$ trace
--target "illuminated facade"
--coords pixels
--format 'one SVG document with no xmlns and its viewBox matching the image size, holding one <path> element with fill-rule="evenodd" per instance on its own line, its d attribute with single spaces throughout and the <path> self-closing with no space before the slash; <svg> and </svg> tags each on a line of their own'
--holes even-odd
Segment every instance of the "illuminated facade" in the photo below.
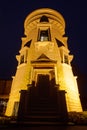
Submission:
<svg viewBox="0 0 87 130">
<path fill-rule="evenodd" d="M 56 86 L 59 90 L 63 90 L 66 92 L 65 97 L 66 101 L 67 109 L 68 112 L 72 111 L 81 112 L 82 110 L 77 83 L 76 79 L 77 77 L 73 75 L 72 67 L 71 66 L 71 62 L 74 56 L 69 54 L 70 52 L 68 48 L 67 41 L 68 38 L 64 36 L 65 34 L 65 21 L 61 14 L 58 12 L 54 10 L 46 8 L 42 8 L 35 11 L 28 15 L 25 20 L 24 25 L 24 31 L 25 37 L 22 37 L 22 44 L 21 48 L 19 52 L 20 54 L 16 56 L 18 63 L 18 64 L 15 76 L 14 75 L 13 80 L 9 99 L 5 115 L 10 116 L 15 115 L 16 117 L 20 100 L 20 91 L 29 89 L 29 86 L 30 88 L 33 82 L 35 88 L 39 79 L 43 74 L 43 76 L 47 76 L 49 77 L 49 81 L 54 87 Z"/>
</svg>

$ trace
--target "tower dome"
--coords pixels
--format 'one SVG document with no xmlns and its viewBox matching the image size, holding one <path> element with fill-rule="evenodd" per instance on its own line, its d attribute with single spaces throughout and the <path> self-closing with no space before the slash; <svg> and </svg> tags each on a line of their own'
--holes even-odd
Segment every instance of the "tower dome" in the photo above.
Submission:
<svg viewBox="0 0 87 130">
<path fill-rule="evenodd" d="M 29 29 L 30 26 L 33 26 L 40 22 L 40 20 L 44 15 L 46 19 L 47 18 L 45 21 L 47 21 L 48 18 L 49 23 L 53 23 L 55 20 L 55 23 L 59 25 L 60 27 L 61 25 L 61 29 L 62 33 L 64 33 L 65 27 L 65 21 L 62 15 L 58 12 L 52 9 L 46 8 L 40 8 L 42 9 L 38 9 L 29 14 L 26 18 L 24 23 L 25 35 L 28 28 Z"/>
</svg>

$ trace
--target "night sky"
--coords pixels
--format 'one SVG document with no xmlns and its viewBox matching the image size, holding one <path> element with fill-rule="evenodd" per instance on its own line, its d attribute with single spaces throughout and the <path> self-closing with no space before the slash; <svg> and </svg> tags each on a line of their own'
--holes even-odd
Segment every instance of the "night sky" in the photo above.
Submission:
<svg viewBox="0 0 87 130">
<path fill-rule="evenodd" d="M 72 64 L 75 75 L 79 76 L 78 77 L 79 90 L 83 95 L 83 97 L 87 95 L 87 87 L 86 83 L 87 77 L 87 52 L 87 8 L 86 6 L 87 4 L 80 0 L 35 0 L 3 0 L 1 1 L 0 2 L 0 79 L 9 79 L 15 74 L 17 63 L 15 56 L 17 55 L 21 46 L 21 37 L 23 37 L 24 33 L 24 21 L 27 15 L 33 11 L 39 8 L 51 8 L 56 10 L 60 12 L 63 16 L 66 22 L 66 36 L 68 36 L 68 44 L 70 52 L 70 53 L 74 55 L 74 58 Z"/>
</svg>

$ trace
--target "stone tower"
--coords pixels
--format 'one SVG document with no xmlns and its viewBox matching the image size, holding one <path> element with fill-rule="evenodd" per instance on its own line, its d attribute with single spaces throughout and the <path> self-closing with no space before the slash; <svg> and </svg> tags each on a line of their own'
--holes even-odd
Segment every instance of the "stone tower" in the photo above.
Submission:
<svg viewBox="0 0 87 130">
<path fill-rule="evenodd" d="M 73 75 L 72 67 L 71 66 L 71 62 L 74 56 L 69 54 L 70 52 L 68 48 L 67 41 L 68 37 L 65 37 L 65 21 L 62 15 L 58 12 L 52 9 L 46 8 L 41 8 L 43 9 L 38 9 L 29 14 L 26 18 L 24 24 L 24 37 L 22 37 L 22 43 L 21 48 L 19 52 L 19 55 L 16 55 L 17 60 L 18 64 L 15 76 L 14 75 L 10 94 L 9 99 L 7 106 L 6 113 L 4 113 L 8 116 L 12 116 L 12 115 L 16 116 L 18 111 L 20 99 L 21 91 L 24 90 L 29 90 L 32 86 L 37 87 L 37 84 L 41 84 L 43 85 L 39 85 L 43 87 L 47 84 L 50 86 L 48 87 L 52 86 L 55 88 L 59 91 L 65 91 L 65 98 L 67 109 L 68 112 L 72 111 L 81 112 L 82 110 L 77 83 L 76 79 L 77 77 Z M 61 95 L 60 98 L 62 98 Z M 44 79 L 46 80 L 41 80 Z"/>
</svg>

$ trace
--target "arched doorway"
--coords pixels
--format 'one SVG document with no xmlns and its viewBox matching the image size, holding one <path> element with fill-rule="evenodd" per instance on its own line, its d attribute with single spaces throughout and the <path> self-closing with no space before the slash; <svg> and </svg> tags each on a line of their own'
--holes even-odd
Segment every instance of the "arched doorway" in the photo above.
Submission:
<svg viewBox="0 0 87 130">
<path fill-rule="evenodd" d="M 38 66 L 37 67 L 33 67 L 32 75 L 31 80 L 32 78 L 32 82 L 34 82 L 36 87 L 37 85 L 41 86 L 38 84 L 42 84 L 43 87 L 43 85 L 46 86 L 51 86 L 49 85 L 54 86 L 55 86 L 56 82 L 56 76 L 54 66 L 50 67 L 46 66 L 47 67 Z"/>
</svg>

